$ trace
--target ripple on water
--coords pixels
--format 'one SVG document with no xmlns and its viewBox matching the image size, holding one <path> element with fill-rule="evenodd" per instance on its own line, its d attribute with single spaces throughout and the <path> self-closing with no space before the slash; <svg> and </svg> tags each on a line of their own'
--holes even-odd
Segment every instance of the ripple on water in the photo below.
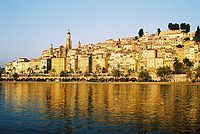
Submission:
<svg viewBox="0 0 200 134">
<path fill-rule="evenodd" d="M 200 87 L 196 85 L 163 85 L 153 84 L 149 85 L 129 84 L 81 84 L 41 83 L 4 83 L 0 85 L 0 133 L 26 133 L 30 132 L 37 133 L 115 133 L 191 133 L 200 132 Z"/>
</svg>

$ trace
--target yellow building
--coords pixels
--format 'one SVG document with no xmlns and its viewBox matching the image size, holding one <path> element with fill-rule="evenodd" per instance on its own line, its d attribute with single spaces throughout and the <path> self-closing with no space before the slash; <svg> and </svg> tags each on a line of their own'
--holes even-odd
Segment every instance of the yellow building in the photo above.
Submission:
<svg viewBox="0 0 200 134">
<path fill-rule="evenodd" d="M 177 53 L 177 58 L 180 59 L 178 60 L 182 62 L 185 57 L 185 52 L 183 48 L 178 48 Z"/>
<path fill-rule="evenodd" d="M 107 54 L 96 54 L 92 56 L 92 72 L 95 73 L 95 72 L 98 73 L 96 72 L 101 73 L 103 68 L 105 68 L 106 71 L 108 67 L 108 61 L 106 55 Z"/>
<path fill-rule="evenodd" d="M 89 57 L 86 53 L 85 55 L 78 55 L 78 71 L 84 73 L 89 72 Z"/>
<path fill-rule="evenodd" d="M 61 71 L 66 71 L 66 58 L 52 58 L 51 61 L 51 70 L 54 70 L 55 72 L 55 74 L 59 75 Z"/>
<path fill-rule="evenodd" d="M 41 71 L 42 73 L 41 68 L 41 60 L 39 59 L 31 59 L 28 63 L 27 68 L 28 66 L 27 70 L 27 72 L 29 67 L 32 71 L 32 72 L 37 73 L 39 73 Z"/>
</svg>

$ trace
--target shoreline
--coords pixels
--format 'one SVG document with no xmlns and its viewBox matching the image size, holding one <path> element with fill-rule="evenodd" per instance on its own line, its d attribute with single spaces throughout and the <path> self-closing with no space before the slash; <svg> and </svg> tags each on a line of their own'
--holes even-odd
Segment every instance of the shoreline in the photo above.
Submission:
<svg viewBox="0 0 200 134">
<path fill-rule="evenodd" d="M 147 85 L 151 84 L 156 85 L 181 85 L 179 84 L 184 85 L 200 85 L 200 82 L 193 82 L 195 83 L 191 82 L 61 82 L 51 81 L 47 82 L 35 81 L 0 81 L 0 83 L 47 83 L 62 84 L 136 84 Z"/>
</svg>

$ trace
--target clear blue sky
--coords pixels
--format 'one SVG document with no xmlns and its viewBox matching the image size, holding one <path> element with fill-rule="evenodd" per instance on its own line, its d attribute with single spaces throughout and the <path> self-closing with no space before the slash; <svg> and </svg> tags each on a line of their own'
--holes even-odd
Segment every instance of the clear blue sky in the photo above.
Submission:
<svg viewBox="0 0 200 134">
<path fill-rule="evenodd" d="M 160 26 L 161 30 L 166 30 L 169 22 L 175 23 L 175 22 L 179 23 L 184 22 L 191 24 L 191 29 L 194 31 L 199 24 L 200 26 L 200 19 L 199 10 L 200 0 L 0 0 L 0 47 L 1 45 L 0 54 L 0 65 L 2 65 L 6 62 L 21 57 L 35 58 L 39 56 L 42 50 L 48 48 L 50 43 L 54 43 L 54 46 L 58 46 L 63 43 L 65 43 L 67 29 L 71 29 L 73 41 L 73 47 L 76 47 L 78 41 L 85 43 L 95 43 L 103 41 L 110 38 L 117 38 L 137 35 L 139 29 L 142 28 L 147 32 L 152 33 Z"/>
</svg>

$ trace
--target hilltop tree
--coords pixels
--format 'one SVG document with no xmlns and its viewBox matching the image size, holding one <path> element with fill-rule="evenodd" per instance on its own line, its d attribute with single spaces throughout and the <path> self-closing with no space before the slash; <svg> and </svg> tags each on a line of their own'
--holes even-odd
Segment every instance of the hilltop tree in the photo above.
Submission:
<svg viewBox="0 0 200 134">
<path fill-rule="evenodd" d="M 174 29 L 172 30 L 179 30 L 180 28 L 179 29 L 179 24 L 175 23 L 174 25 Z"/>
<path fill-rule="evenodd" d="M 185 29 L 186 25 L 186 23 L 182 23 L 181 22 L 180 27 L 181 30 Z"/>
<path fill-rule="evenodd" d="M 143 29 L 140 29 L 138 33 L 139 37 L 141 37 L 145 34 L 144 33 Z"/>
<path fill-rule="evenodd" d="M 158 35 L 159 36 L 161 32 L 161 29 L 159 28 L 157 29 Z"/>
<path fill-rule="evenodd" d="M 185 31 L 186 33 L 190 32 L 190 24 L 187 24 L 186 27 Z"/>
<path fill-rule="evenodd" d="M 171 30 L 179 30 L 180 29 L 179 24 L 175 23 L 176 24 L 169 23 L 168 25 L 168 29 Z"/>
<path fill-rule="evenodd" d="M 196 42 L 200 42 L 200 29 L 198 25 L 196 32 L 195 33 L 194 41 L 195 40 Z"/>
<path fill-rule="evenodd" d="M 190 24 L 182 23 L 180 25 L 180 29 L 187 33 L 190 32 Z"/>
<path fill-rule="evenodd" d="M 173 24 L 171 23 L 168 24 L 168 29 L 170 29 L 171 30 L 173 26 Z"/>
</svg>

